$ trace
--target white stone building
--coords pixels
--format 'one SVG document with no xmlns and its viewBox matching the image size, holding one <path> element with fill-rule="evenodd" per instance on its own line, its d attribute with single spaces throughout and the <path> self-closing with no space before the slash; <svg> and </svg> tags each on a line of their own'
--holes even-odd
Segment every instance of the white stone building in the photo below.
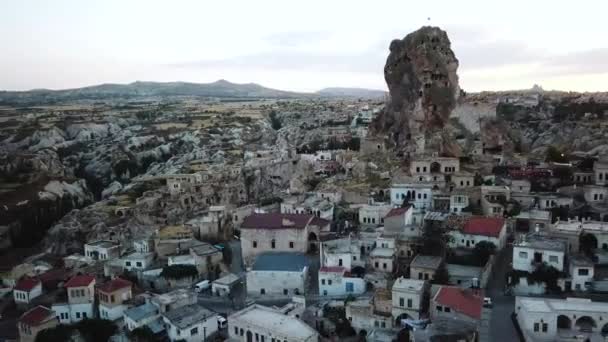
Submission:
<svg viewBox="0 0 608 342">
<path fill-rule="evenodd" d="M 565 271 L 564 265 L 564 261 L 567 251 L 566 243 L 564 240 L 548 236 L 541 235 L 536 233 L 532 233 L 525 236 L 522 241 L 513 245 L 513 269 L 521 271 L 532 272 L 542 263 L 546 263 L 560 271 Z"/>
<path fill-rule="evenodd" d="M 249 295 L 259 296 L 270 295 L 280 295 L 291 296 L 305 293 L 308 277 L 308 261 L 305 255 L 301 254 L 280 252 L 274 253 L 266 253 L 258 255 L 250 270 L 247 271 L 247 291 Z"/>
<path fill-rule="evenodd" d="M 354 266 L 364 266 L 361 254 L 361 249 L 356 240 L 353 240 L 350 237 L 341 239 L 323 241 L 320 246 L 320 259 L 321 267 L 344 267 L 347 271 L 351 271 Z"/>
<path fill-rule="evenodd" d="M 56 314 L 59 319 L 60 323 L 67 324 L 75 323 L 85 319 L 94 317 L 95 285 L 95 277 L 90 275 L 78 275 L 73 277 L 64 285 L 67 291 L 68 299 L 68 303 L 55 303 L 52 305 L 52 309 Z"/>
<path fill-rule="evenodd" d="M 250 264 L 253 259 L 259 254 L 267 252 L 279 252 L 306 253 L 309 249 L 318 247 L 319 236 L 321 232 L 328 232 L 330 223 L 329 221 L 311 215 L 303 214 L 260 214 L 256 213 L 246 217 L 241 225 L 241 234 L 240 238 L 243 258 L 246 264 Z"/>
<path fill-rule="evenodd" d="M 162 317 L 165 324 L 168 337 L 172 341 L 179 341 L 194 342 L 211 340 L 218 330 L 217 315 L 211 311 L 197 304 L 194 304 L 182 307 L 177 310 L 173 310 L 163 313 Z"/>
<path fill-rule="evenodd" d="M 133 331 L 134 329 L 139 328 L 146 325 L 152 324 L 160 320 L 160 311 L 158 307 L 149 302 L 147 302 L 142 305 L 131 308 L 123 312 L 124 325 L 129 331 Z"/>
<path fill-rule="evenodd" d="M 322 296 L 337 296 L 358 295 L 364 293 L 366 289 L 366 284 L 364 279 L 353 276 L 347 271 L 345 267 L 334 266 L 332 267 L 321 267 L 318 274 L 319 290 L 319 294 Z"/>
<path fill-rule="evenodd" d="M 413 206 L 415 210 L 429 210 L 432 206 L 432 184 L 424 183 L 410 183 L 406 184 L 392 184 L 390 191 L 391 204 L 395 206 L 401 206 L 406 198 Z"/>
<path fill-rule="evenodd" d="M 600 185 L 602 186 L 608 184 L 608 162 L 604 160 L 599 160 L 594 163 L 593 168 L 595 183 L 596 185 Z"/>
<path fill-rule="evenodd" d="M 282 342 L 286 341 L 295 342 L 317 342 L 319 339 L 319 333 L 298 318 L 289 316 L 268 307 L 255 304 L 233 314 L 228 317 L 228 332 L 230 340 L 246 342 L 251 342 L 255 341 L 260 342 Z"/>
<path fill-rule="evenodd" d="M 359 218 L 359 222 L 362 226 L 366 226 L 370 227 L 377 226 L 384 224 L 384 219 L 387 214 L 393 209 L 392 205 L 384 203 L 373 203 L 369 204 L 365 204 L 360 207 L 358 214 Z"/>
<path fill-rule="evenodd" d="M 13 298 L 16 304 L 29 304 L 34 299 L 42 295 L 42 282 L 36 278 L 24 277 L 18 281 L 16 285 L 13 289 Z"/>
<path fill-rule="evenodd" d="M 94 260 L 108 260 L 115 259 L 120 257 L 120 244 L 113 241 L 103 240 L 92 242 L 85 244 L 84 248 L 85 256 L 89 257 Z"/>
<path fill-rule="evenodd" d="M 459 229 L 450 231 L 450 235 L 452 236 L 451 247 L 468 248 L 472 249 L 478 243 L 483 241 L 493 243 L 498 251 L 505 246 L 507 234 L 506 221 L 504 218 L 496 217 L 475 217 L 471 217 L 466 219 L 463 226 Z"/>
<path fill-rule="evenodd" d="M 399 320 L 403 318 L 419 319 L 422 306 L 423 295 L 428 283 L 424 280 L 410 279 L 400 277 L 393 283 L 392 292 L 392 315 L 394 319 Z"/>
<path fill-rule="evenodd" d="M 583 298 L 568 298 L 564 299 L 529 297 L 516 297 L 514 310 L 517 320 L 525 338 L 530 341 L 552 341 L 563 342 L 576 340 L 581 341 L 602 341 L 608 331 L 608 324 L 605 318 L 608 311 L 608 303 L 598 302 Z"/>
</svg>

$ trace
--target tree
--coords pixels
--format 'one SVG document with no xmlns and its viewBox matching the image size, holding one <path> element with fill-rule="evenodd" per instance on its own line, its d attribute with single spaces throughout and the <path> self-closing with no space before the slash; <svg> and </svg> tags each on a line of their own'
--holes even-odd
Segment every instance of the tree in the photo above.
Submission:
<svg viewBox="0 0 608 342">
<path fill-rule="evenodd" d="M 561 275 L 560 271 L 555 268 L 555 267 L 547 265 L 548 264 L 544 263 L 539 266 L 530 274 L 529 279 L 531 283 L 546 283 L 546 289 L 551 292 L 560 292 L 560 289 L 557 284 L 557 281 Z"/>
<path fill-rule="evenodd" d="M 476 261 L 478 261 L 480 265 L 485 265 L 490 257 L 490 256 L 494 254 L 496 250 L 496 247 L 494 243 L 486 241 L 481 241 L 475 245 L 473 251 L 473 255 Z"/>
<path fill-rule="evenodd" d="M 449 274 L 444 264 L 442 264 L 435 272 L 431 281 L 431 284 L 442 285 L 448 285 L 449 283 Z"/>
<path fill-rule="evenodd" d="M 447 245 L 451 238 L 444 230 L 440 225 L 434 224 L 427 220 L 424 224 L 422 235 L 420 241 L 419 253 L 424 255 L 443 256 L 447 246 Z"/>
<path fill-rule="evenodd" d="M 156 340 L 156 337 L 152 331 L 149 327 L 144 325 L 145 326 L 139 327 L 137 328 L 132 331 L 131 332 L 129 337 L 134 341 L 137 342 L 147 342 Z"/>
<path fill-rule="evenodd" d="M 161 277 L 173 279 L 193 278 L 198 276 L 198 272 L 197 268 L 193 265 L 175 264 L 176 265 L 165 266 L 161 273 Z"/>
<path fill-rule="evenodd" d="M 105 342 L 109 341 L 110 337 L 116 333 L 118 329 L 116 325 L 111 321 L 103 319 L 84 319 L 76 324 L 75 327 L 80 333 L 87 342 Z"/>
<path fill-rule="evenodd" d="M 569 161 L 564 153 L 553 146 L 549 146 L 546 152 L 546 161 L 551 162 L 562 163 L 566 163 Z"/>
<path fill-rule="evenodd" d="M 69 341 L 71 337 L 73 331 L 71 326 L 60 324 L 52 328 L 45 329 L 39 332 L 36 336 L 35 342 L 50 342 Z"/>
<path fill-rule="evenodd" d="M 223 260 L 226 265 L 231 265 L 232 261 L 232 250 L 231 246 L 227 243 L 225 244 L 224 245 L 222 251 L 223 256 Z"/>
<path fill-rule="evenodd" d="M 584 233 L 580 236 L 579 241 L 579 247 L 580 251 L 584 253 L 588 256 L 593 257 L 595 252 L 595 250 L 597 247 L 597 239 L 593 234 L 585 233 Z"/>
</svg>

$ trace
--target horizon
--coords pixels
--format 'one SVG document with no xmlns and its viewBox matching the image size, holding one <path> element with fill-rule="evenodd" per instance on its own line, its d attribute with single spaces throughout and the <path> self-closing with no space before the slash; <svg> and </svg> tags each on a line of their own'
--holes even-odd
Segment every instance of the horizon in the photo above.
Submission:
<svg viewBox="0 0 608 342">
<path fill-rule="evenodd" d="M 355 1 L 338 1 L 327 3 L 315 0 L 304 3 L 285 4 L 277 0 L 255 3 L 236 0 L 229 3 L 206 3 L 186 1 L 171 5 L 163 2 L 134 0 L 125 3 L 117 0 L 81 2 L 58 0 L 51 3 L 41 0 L 9 1 L 0 3 L 0 27 L 4 33 L 0 38 L 4 50 L 0 58 L 0 89 L 10 91 L 74 89 L 102 84 L 128 84 L 136 81 L 157 82 L 211 83 L 219 79 L 227 79 L 234 83 L 256 83 L 269 88 L 297 92 L 312 92 L 329 87 L 387 90 L 383 72 L 390 42 L 403 37 L 422 26 L 438 26 L 447 32 L 460 65 L 458 71 L 461 88 L 469 92 L 523 90 L 531 88 L 535 84 L 560 91 L 593 92 L 608 91 L 608 47 L 599 45 L 608 32 L 606 25 L 602 25 L 608 3 L 586 1 L 575 7 L 548 1 L 529 2 L 516 0 L 497 12 L 494 7 L 480 0 L 467 3 L 467 7 L 445 0 L 438 0 L 429 4 L 409 4 L 388 0 L 371 5 Z M 539 14 L 546 15 L 539 22 Z"/>
</svg>

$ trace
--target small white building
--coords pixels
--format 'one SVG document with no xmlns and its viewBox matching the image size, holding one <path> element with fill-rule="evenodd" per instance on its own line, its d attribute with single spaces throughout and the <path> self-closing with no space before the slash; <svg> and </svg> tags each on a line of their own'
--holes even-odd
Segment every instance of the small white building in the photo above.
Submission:
<svg viewBox="0 0 608 342">
<path fill-rule="evenodd" d="M 370 263 L 374 270 L 382 272 L 392 273 L 394 269 L 394 257 L 395 251 L 394 247 L 392 248 L 388 248 L 376 247 L 370 254 Z"/>
<path fill-rule="evenodd" d="M 384 232 L 399 233 L 405 232 L 406 227 L 412 226 L 413 220 L 413 208 L 410 206 L 399 208 L 394 208 L 389 211 L 386 215 L 384 219 L 384 223 L 385 227 Z"/>
<path fill-rule="evenodd" d="M 569 272 L 570 277 L 564 281 L 564 289 L 567 291 L 588 291 L 594 279 L 595 270 L 593 261 L 584 256 L 571 256 L 568 258 Z"/>
<path fill-rule="evenodd" d="M 450 195 L 450 203 L 449 212 L 459 214 L 463 212 L 463 209 L 469 206 L 469 196 L 463 193 L 456 193 Z"/>
<path fill-rule="evenodd" d="M 427 282 L 423 280 L 411 279 L 400 277 L 393 283 L 392 292 L 392 315 L 394 319 L 405 318 L 416 319 L 420 319 L 420 311 L 422 307 L 423 294 L 427 286 Z"/>
<path fill-rule="evenodd" d="M 401 206 L 406 199 L 417 210 L 421 210 L 430 209 L 432 206 L 432 184 L 424 183 L 411 183 L 407 184 L 392 184 L 390 191 L 391 204 L 395 206 Z"/>
<path fill-rule="evenodd" d="M 608 162 L 605 160 L 599 160 L 594 163 L 593 168 L 595 183 L 596 185 L 600 185 L 603 186 L 607 184 L 608 184 Z"/>
<path fill-rule="evenodd" d="M 154 258 L 154 254 L 150 252 L 151 253 L 144 253 L 137 252 L 130 254 L 121 258 L 123 265 L 123 269 L 127 271 L 142 271 L 148 268 L 152 263 Z"/>
<path fill-rule="evenodd" d="M 393 209 L 392 205 L 384 203 L 374 203 L 370 204 L 365 204 L 360 207 L 358 213 L 359 219 L 359 223 L 364 226 L 378 226 L 384 224 L 384 219 L 387 214 Z"/>
<path fill-rule="evenodd" d="M 319 294 L 323 296 L 339 296 L 356 295 L 364 293 L 366 289 L 366 284 L 364 279 L 353 276 L 343 267 L 333 266 L 335 267 L 320 267 L 318 276 L 319 286 Z"/>
<path fill-rule="evenodd" d="M 226 296 L 230 294 L 234 286 L 238 284 L 242 280 L 238 276 L 232 273 L 230 273 L 212 282 L 211 287 L 212 285 L 212 294 L 219 296 Z"/>
<path fill-rule="evenodd" d="M 320 259 L 321 267 L 344 267 L 347 271 L 351 271 L 354 266 L 363 266 L 364 263 L 361 257 L 361 249 L 357 241 L 354 241 L 349 238 L 338 239 L 325 241 L 320 244 Z"/>
<path fill-rule="evenodd" d="M 213 336 L 218 330 L 217 315 L 211 311 L 197 304 L 194 304 L 182 307 L 177 310 L 173 310 L 166 312 L 162 315 L 166 328 L 168 337 L 172 341 L 181 341 L 194 342 L 211 340 Z"/>
<path fill-rule="evenodd" d="M 568 298 L 564 299 L 529 297 L 516 297 L 514 312 L 525 339 L 529 341 L 573 341 L 573 336 L 580 336 L 577 341 L 602 341 L 608 328 L 605 317 L 608 310 L 608 303 L 602 302 L 595 302 L 590 299 L 582 298 Z"/>
<path fill-rule="evenodd" d="M 560 271 L 565 271 L 564 264 L 564 259 L 567 249 L 567 245 L 565 241 L 561 239 L 534 233 L 524 236 L 522 241 L 513 245 L 513 269 L 521 271 L 532 272 L 542 263 L 546 263 Z"/>
<path fill-rule="evenodd" d="M 100 318 L 114 321 L 123 318 L 123 313 L 128 307 L 126 302 L 132 298 L 132 282 L 119 278 L 115 278 L 98 287 L 99 313 Z"/>
<path fill-rule="evenodd" d="M 308 261 L 305 255 L 293 253 L 277 252 L 279 253 L 266 253 L 258 255 L 251 269 L 247 271 L 247 290 L 248 294 L 257 296 L 270 295 L 281 295 L 290 296 L 304 294 L 306 290 L 306 286 L 308 275 Z"/>
<path fill-rule="evenodd" d="M 24 277 L 18 281 L 16 285 L 13 289 L 13 297 L 16 304 L 29 304 L 35 298 L 39 297 L 42 293 L 42 282 L 36 278 Z"/>
<path fill-rule="evenodd" d="M 143 253 L 147 253 L 155 251 L 154 250 L 154 243 L 152 239 L 147 238 L 144 238 L 133 241 L 133 246 L 135 250 L 135 252 Z"/>
<path fill-rule="evenodd" d="M 158 321 L 160 318 L 160 311 L 158 307 L 149 302 L 147 302 L 142 305 L 130 308 L 123 313 L 124 324 L 126 328 L 130 331 L 152 323 Z"/>
<path fill-rule="evenodd" d="M 422 255 L 418 254 L 420 255 L 416 255 L 410 264 L 410 279 L 427 280 L 431 280 L 438 268 L 442 265 L 443 261 L 442 257 L 436 256 Z"/>
<path fill-rule="evenodd" d="M 592 203 L 603 202 L 608 201 L 608 190 L 605 186 L 593 185 L 586 185 L 583 187 L 584 191 L 584 197 L 586 202 Z"/>
<path fill-rule="evenodd" d="M 476 244 L 483 241 L 493 243 L 498 251 L 506 245 L 507 232 L 505 219 L 500 217 L 475 217 L 471 217 L 466 219 L 461 229 L 450 231 L 450 234 L 453 238 L 450 243 L 451 247 L 468 248 L 474 248 Z"/>
<path fill-rule="evenodd" d="M 120 244 L 112 241 L 106 240 L 98 240 L 100 241 L 91 242 L 84 245 L 85 256 L 89 257 L 94 260 L 108 260 L 115 259 L 120 257 Z"/>
<path fill-rule="evenodd" d="M 52 309 L 56 314 L 59 319 L 60 323 L 67 324 L 75 323 L 85 319 L 94 317 L 95 286 L 96 282 L 95 277 L 91 275 L 78 275 L 73 277 L 64 285 L 67 290 L 68 298 L 68 303 L 55 303 L 52 305 Z"/>
<path fill-rule="evenodd" d="M 317 342 L 319 338 L 317 331 L 309 326 L 298 318 L 289 316 L 268 307 L 255 304 L 233 314 L 228 317 L 228 332 L 230 340 L 251 342 L 255 341 L 260 342 L 282 342 L 286 341 L 293 342 Z"/>
</svg>

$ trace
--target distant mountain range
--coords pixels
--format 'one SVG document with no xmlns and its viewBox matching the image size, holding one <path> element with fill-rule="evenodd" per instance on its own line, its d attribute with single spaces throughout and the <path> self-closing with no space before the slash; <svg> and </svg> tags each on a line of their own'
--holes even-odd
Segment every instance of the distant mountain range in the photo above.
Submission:
<svg viewBox="0 0 608 342">
<path fill-rule="evenodd" d="M 322 96 L 337 97 L 343 97 L 366 98 L 373 99 L 378 98 L 382 98 L 388 94 L 386 91 L 370 89 L 360 88 L 347 88 L 334 87 L 330 88 L 325 88 L 315 93 Z"/>
<path fill-rule="evenodd" d="M 345 97 L 378 98 L 384 96 L 385 92 L 381 91 L 355 88 L 326 88 L 315 93 L 302 93 L 278 90 L 264 87 L 254 83 L 238 84 L 223 80 L 210 83 L 164 82 L 143 82 L 139 81 L 128 84 L 104 84 L 80 88 L 60 90 L 38 89 L 27 91 L 0 91 L 0 104 L 13 104 L 35 102 L 41 103 L 85 99 L 105 99 L 110 97 L 123 98 L 129 97 L 172 96 L 192 96 L 226 98 L 295 98 L 318 97 Z"/>
</svg>

